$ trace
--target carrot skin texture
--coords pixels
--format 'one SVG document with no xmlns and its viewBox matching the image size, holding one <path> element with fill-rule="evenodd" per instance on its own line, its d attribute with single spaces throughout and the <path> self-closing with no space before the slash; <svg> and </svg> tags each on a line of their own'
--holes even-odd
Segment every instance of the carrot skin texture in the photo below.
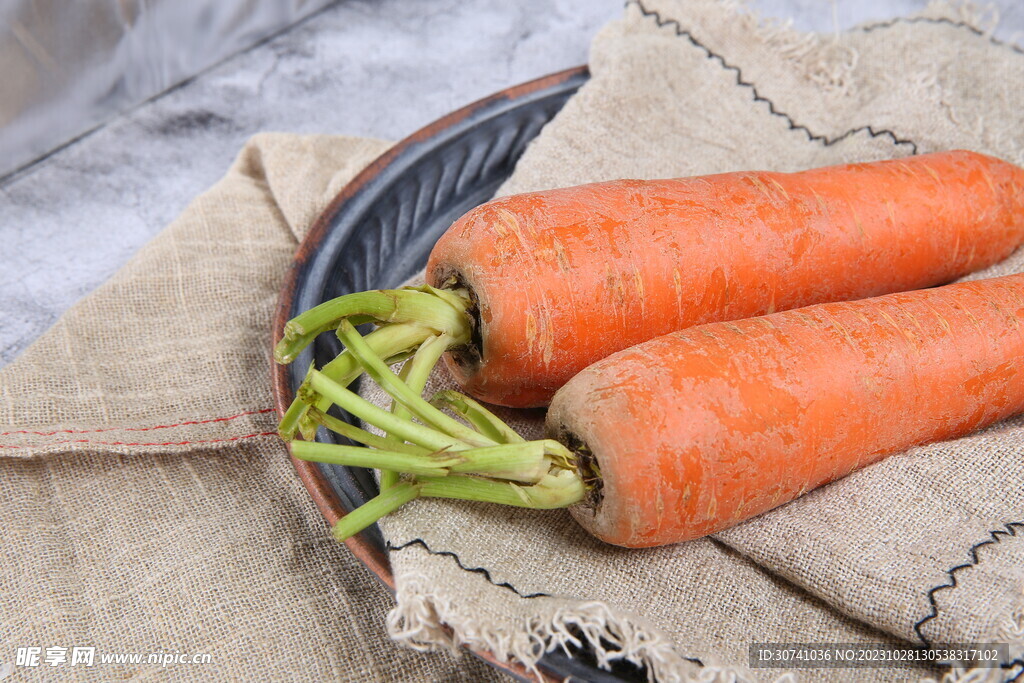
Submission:
<svg viewBox="0 0 1024 683">
<path fill-rule="evenodd" d="M 456 378 L 469 393 L 488 402 L 517 407 L 547 405 L 555 391 L 584 367 L 614 352 L 671 331 L 710 322 L 740 319 L 822 302 L 850 300 L 941 284 L 1006 258 L 1024 239 L 1024 170 L 997 159 L 968 151 L 953 151 L 882 162 L 845 165 L 794 173 L 743 172 L 674 180 L 625 180 L 501 198 L 473 210 L 452 226 L 433 249 L 427 269 L 428 282 L 438 287 L 454 274 L 473 290 L 478 303 L 483 362 L 477 363 L 450 355 L 445 359 Z"/>
<path fill-rule="evenodd" d="M 551 434 L 571 432 L 588 444 L 599 463 L 602 481 L 601 501 L 571 507 L 574 517 L 593 534 L 610 543 L 634 548 L 681 542 L 719 531 L 791 500 L 816 487 L 911 446 L 958 437 L 1024 410 L 1024 274 L 849 302 L 823 304 L 730 323 L 713 323 L 666 335 L 608 357 L 580 373 L 557 392 L 547 416 Z"/>
</svg>

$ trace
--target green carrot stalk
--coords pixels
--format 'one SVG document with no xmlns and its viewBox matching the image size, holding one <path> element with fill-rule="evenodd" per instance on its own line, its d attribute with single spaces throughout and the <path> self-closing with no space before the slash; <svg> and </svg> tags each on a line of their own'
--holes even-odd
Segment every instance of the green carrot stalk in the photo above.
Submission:
<svg viewBox="0 0 1024 683">
<path fill-rule="evenodd" d="M 429 377 L 440 358 L 449 345 L 450 339 L 447 335 L 441 334 L 426 341 L 417 349 L 411 360 L 404 365 L 398 379 L 406 384 L 410 389 L 418 394 L 422 394 Z M 380 487 L 383 489 L 393 485 L 398 482 L 398 474 L 396 470 L 386 469 L 381 471 Z M 409 420 L 413 415 L 396 399 L 392 404 L 391 410 L 394 415 Z M 402 441 L 398 437 L 389 434 L 389 439 L 393 441 Z"/>
<path fill-rule="evenodd" d="M 354 325 L 375 322 L 379 327 L 364 339 L 377 358 L 390 365 L 407 358 L 426 341 L 443 335 L 450 349 L 470 342 L 473 324 L 469 311 L 472 305 L 464 289 L 438 289 L 425 285 L 393 290 L 378 290 L 345 295 L 323 303 L 295 317 L 286 324 L 282 336 L 274 350 L 275 361 L 289 364 L 321 333 L 338 328 L 344 322 Z M 288 408 L 278 430 L 283 439 L 291 441 L 298 433 L 308 440 L 314 437 L 318 423 L 307 415 L 310 406 L 314 405 L 323 412 L 329 407 L 330 402 L 309 392 L 307 385 Z M 343 386 L 348 386 L 362 371 L 349 352 L 345 352 L 319 370 Z"/>
<path fill-rule="evenodd" d="M 298 441 L 292 443 L 294 457 L 342 465 L 370 467 L 382 470 L 381 494 L 337 522 L 332 533 L 342 541 L 417 497 L 432 497 L 480 501 L 541 509 L 567 506 L 582 500 L 588 489 L 579 471 L 575 454 L 559 442 L 550 439 L 527 441 L 481 404 L 454 391 L 441 392 L 429 403 L 420 395 L 429 374 L 450 342 L 444 334 L 425 340 L 399 376 L 394 373 L 347 319 L 338 324 L 338 334 L 355 363 L 394 400 L 392 412 L 373 405 L 324 373 L 311 368 L 299 398 L 332 403 L 388 434 L 382 437 L 334 419 L 315 406 L 308 410 L 309 418 L 368 446 L 364 448 Z M 442 412 L 438 406 L 447 407 L 468 421 L 467 425 Z"/>
<path fill-rule="evenodd" d="M 412 323 L 423 329 L 426 336 L 447 332 L 454 339 L 469 338 L 472 322 L 466 313 L 470 305 L 468 299 L 457 291 L 439 290 L 425 285 L 418 287 L 353 293 L 327 301 L 299 315 L 286 323 L 282 338 L 275 347 L 274 356 L 279 363 L 289 363 L 320 333 L 337 328 L 344 319 L 358 324 L 372 320 L 383 325 L 398 323 Z"/>
<path fill-rule="evenodd" d="M 431 404 L 439 408 L 446 407 L 471 423 L 477 430 L 500 443 L 520 443 L 524 441 L 523 437 L 508 426 L 499 418 L 477 401 L 456 391 L 446 390 L 437 393 L 430 400 Z"/>
<path fill-rule="evenodd" d="M 399 379 L 381 359 L 375 355 L 355 328 L 346 320 L 340 323 L 338 330 L 339 337 L 371 378 L 375 381 L 391 396 L 425 424 L 469 444 L 480 446 L 495 445 L 495 441 L 450 417 L 433 406 Z"/>
</svg>

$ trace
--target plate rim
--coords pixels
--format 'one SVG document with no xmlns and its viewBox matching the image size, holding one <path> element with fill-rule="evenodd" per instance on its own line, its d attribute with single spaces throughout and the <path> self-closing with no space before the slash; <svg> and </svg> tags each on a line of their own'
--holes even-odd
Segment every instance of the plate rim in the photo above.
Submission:
<svg viewBox="0 0 1024 683">
<path fill-rule="evenodd" d="M 506 101 L 512 100 L 589 75 L 589 65 L 580 65 L 503 89 L 460 108 L 430 123 L 398 142 L 373 161 L 340 190 L 318 216 L 294 253 L 291 264 L 280 288 L 270 333 L 270 348 L 282 337 L 305 267 L 330 231 L 332 223 L 342 207 L 410 148 L 431 138 L 468 118 L 478 111 Z M 291 445 L 286 443 L 293 467 L 313 501 L 329 526 L 333 526 L 346 512 L 317 463 L 296 458 L 291 453 Z M 360 534 L 344 541 L 350 552 L 394 594 L 395 590 L 394 577 L 387 554 L 366 541 Z M 293 398 L 288 366 L 271 361 L 271 381 L 276 414 L 280 420 Z M 515 662 L 500 662 L 491 652 L 469 649 L 493 666 L 522 679 L 533 679 L 531 672 L 522 664 Z M 562 680 L 541 672 L 546 681 Z"/>
</svg>

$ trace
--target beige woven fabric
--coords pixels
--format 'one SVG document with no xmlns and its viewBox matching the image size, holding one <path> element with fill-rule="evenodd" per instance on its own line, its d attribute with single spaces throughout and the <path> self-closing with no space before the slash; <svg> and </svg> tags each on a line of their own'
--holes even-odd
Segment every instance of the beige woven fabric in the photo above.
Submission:
<svg viewBox="0 0 1024 683">
<path fill-rule="evenodd" d="M 54 648 L 95 647 L 94 665 L 16 667 L 14 680 L 69 677 L 108 680 L 131 677 L 212 680 L 498 680 L 492 669 L 473 657 L 415 653 L 389 642 L 383 625 L 392 597 L 344 547 L 333 541 L 276 437 L 270 385 L 270 324 L 279 288 L 299 238 L 339 189 L 389 145 L 381 141 L 265 134 L 252 139 L 223 180 L 197 200 L 108 283 L 80 303 L 0 375 L 0 548 L 0 679 L 10 672 L 19 647 Z M 146 658 L 151 653 L 209 654 L 209 664 L 148 664 Z M 143 654 L 142 664 L 101 664 L 103 654 Z"/>
<path fill-rule="evenodd" d="M 645 662 L 661 680 L 698 675 L 770 680 L 779 673 L 746 669 L 749 642 L 1009 642 L 1018 673 L 1024 664 L 1024 423 L 1020 417 L 973 436 L 896 456 L 713 538 L 641 552 L 604 546 L 583 533 L 566 513 L 511 510 L 475 504 L 418 500 L 384 522 L 398 583 L 398 604 L 389 626 L 395 638 L 423 646 L 465 642 L 529 662 L 569 637 L 571 627 L 606 657 Z M 788 170 L 964 147 L 1024 163 L 1024 53 L 989 39 L 966 12 L 936 5 L 923 15 L 858 28 L 835 36 L 802 35 L 713 0 L 646 0 L 628 5 L 623 19 L 607 26 L 592 44 L 592 78 L 529 148 L 503 194 L 624 177 L 657 178 L 746 169 Z M 795 672 L 797 680 L 888 680 L 939 673 L 925 668 Z M 1021 253 L 991 272 L 1024 271 Z"/>
</svg>

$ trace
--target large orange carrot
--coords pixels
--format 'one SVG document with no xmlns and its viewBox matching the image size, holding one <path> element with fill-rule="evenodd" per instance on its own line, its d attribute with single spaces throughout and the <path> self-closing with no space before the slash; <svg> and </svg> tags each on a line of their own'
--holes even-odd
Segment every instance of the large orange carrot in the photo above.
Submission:
<svg viewBox="0 0 1024 683">
<path fill-rule="evenodd" d="M 436 244 L 428 265 L 428 283 L 440 287 L 454 281 L 467 287 L 477 307 L 477 342 L 456 350 L 449 368 L 469 393 L 488 402 L 516 407 L 546 405 L 554 391 L 585 367 L 611 353 L 665 333 L 706 322 L 739 319 L 822 302 L 854 299 L 941 284 L 1005 258 L 1024 238 L 1024 170 L 976 153 L 957 151 L 876 163 L 838 166 L 791 174 L 747 172 L 665 181 L 619 181 L 509 197 L 486 204 L 457 221 Z"/>
<path fill-rule="evenodd" d="M 568 506 L 584 528 L 609 543 L 633 548 L 680 542 L 722 530 L 889 455 L 919 444 L 957 437 L 1024 410 L 1024 274 L 849 302 L 829 303 L 733 322 L 711 323 L 666 335 L 617 353 L 583 370 L 556 393 L 547 417 L 550 440 L 525 443 L 472 400 L 447 392 L 434 402 L 452 406 L 476 428 L 452 426 L 370 354 L 350 324 L 341 335 L 375 380 L 422 421 L 403 433 L 354 394 L 316 373 L 312 384 L 350 411 L 399 435 L 402 446 L 420 450 L 392 454 L 360 447 L 364 460 L 353 461 L 344 447 L 298 442 L 291 444 L 298 457 L 387 468 L 414 475 L 382 492 L 381 496 L 339 521 L 334 532 L 343 538 L 416 496 L 466 498 L 539 508 Z"/>
<path fill-rule="evenodd" d="M 702 326 L 664 336 L 609 357 L 584 370 L 558 393 L 547 418 L 551 430 L 590 446 L 599 468 L 602 486 L 573 511 L 578 521 L 603 540 L 623 546 L 652 546 L 695 538 L 729 527 L 889 455 L 920 444 L 957 437 L 1024 410 L 1024 274 L 849 302 L 824 304 L 758 318 Z"/>
<path fill-rule="evenodd" d="M 482 205 L 456 222 L 436 244 L 427 267 L 430 287 L 355 294 L 324 303 L 290 322 L 274 355 L 286 363 L 321 331 L 336 328 L 342 318 L 377 320 L 382 326 L 366 339 L 376 355 L 389 362 L 405 358 L 425 339 L 443 337 L 451 369 L 469 393 L 488 402 L 517 407 L 544 405 L 564 382 L 588 365 L 616 351 L 671 331 L 708 322 L 743 318 L 821 302 L 853 299 L 941 284 L 1004 258 L 1024 240 L 1024 170 L 998 159 L 966 151 L 952 151 L 883 162 L 838 166 L 790 174 L 749 172 L 660 181 L 625 180 L 507 197 Z M 290 437 L 301 424 L 308 436 L 312 427 L 305 407 L 316 398 L 305 390 L 282 423 L 282 434 Z M 334 380 L 346 385 L 360 370 L 345 353 L 323 371 Z"/>
</svg>

